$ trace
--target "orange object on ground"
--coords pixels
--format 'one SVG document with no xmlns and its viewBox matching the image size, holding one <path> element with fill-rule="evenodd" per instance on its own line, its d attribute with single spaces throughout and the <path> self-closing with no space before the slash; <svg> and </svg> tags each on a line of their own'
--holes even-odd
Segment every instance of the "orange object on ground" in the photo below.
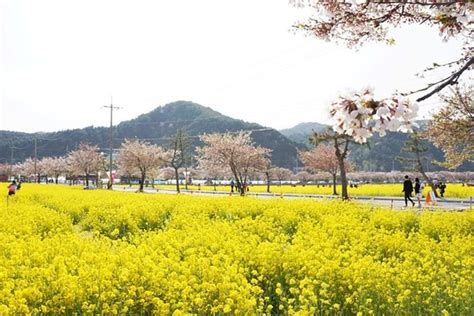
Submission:
<svg viewBox="0 0 474 316">
<path fill-rule="evenodd" d="M 436 197 L 433 191 L 429 191 L 426 197 L 426 199 L 425 203 L 428 204 L 436 204 Z"/>
</svg>

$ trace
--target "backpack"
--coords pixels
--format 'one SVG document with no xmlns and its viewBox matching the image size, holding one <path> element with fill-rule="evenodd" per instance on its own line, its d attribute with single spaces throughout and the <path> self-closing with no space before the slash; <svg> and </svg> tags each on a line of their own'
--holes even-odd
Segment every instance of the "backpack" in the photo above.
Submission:
<svg viewBox="0 0 474 316">
<path fill-rule="evenodd" d="M 421 185 L 418 181 L 418 183 L 415 183 L 415 193 L 421 193 Z"/>
</svg>

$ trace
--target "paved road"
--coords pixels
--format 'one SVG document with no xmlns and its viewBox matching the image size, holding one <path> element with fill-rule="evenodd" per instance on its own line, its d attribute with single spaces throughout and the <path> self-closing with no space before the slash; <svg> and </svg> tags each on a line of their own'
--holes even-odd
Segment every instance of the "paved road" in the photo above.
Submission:
<svg viewBox="0 0 474 316">
<path fill-rule="evenodd" d="M 370 196 L 354 196 L 351 200 L 397 209 L 405 209 L 403 197 L 392 197 Z M 422 203 L 423 208 L 442 210 L 453 210 L 457 211 L 466 210 L 472 210 L 473 204 L 472 199 L 439 199 L 437 204 L 426 206 L 425 203 Z M 313 199 L 317 200 L 328 199 L 335 199 L 339 198 L 338 196 L 326 195 L 304 194 L 296 194 L 288 193 L 284 194 L 274 193 L 256 193 L 250 192 L 246 195 L 261 198 L 273 198 L 296 199 Z M 220 191 L 206 191 L 182 190 L 182 194 L 212 196 L 229 196 L 230 192 Z M 176 194 L 176 191 L 171 189 L 157 189 L 146 188 L 143 192 L 154 194 Z M 117 191 L 136 192 L 135 188 L 122 187 L 118 186 L 113 189 Z M 410 205 L 407 209 L 414 209 Z"/>
</svg>

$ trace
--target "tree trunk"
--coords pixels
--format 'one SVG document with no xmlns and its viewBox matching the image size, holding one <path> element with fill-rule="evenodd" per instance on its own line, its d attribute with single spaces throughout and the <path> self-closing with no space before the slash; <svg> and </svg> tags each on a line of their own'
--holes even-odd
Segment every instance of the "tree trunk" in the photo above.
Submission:
<svg viewBox="0 0 474 316">
<path fill-rule="evenodd" d="M 60 176 L 56 176 L 55 181 L 56 184 L 58 184 L 58 177 Z"/>
<path fill-rule="evenodd" d="M 336 184 L 337 186 L 337 175 L 335 172 L 333 175 L 332 173 L 333 179 L 333 195 L 337 195 Z"/>
<path fill-rule="evenodd" d="M 422 176 L 425 181 L 426 181 L 433 191 L 437 199 L 439 196 L 437 192 L 437 188 L 436 187 L 432 181 L 426 174 L 424 171 L 423 164 L 422 166 L 421 158 L 419 152 L 416 152 L 417 166 L 417 170 Z"/>
<path fill-rule="evenodd" d="M 89 187 L 89 175 L 90 174 L 86 173 L 86 187 Z"/>
<path fill-rule="evenodd" d="M 438 194 L 436 185 L 432 182 L 432 181 L 426 174 L 422 168 L 418 170 L 421 174 L 423 178 L 428 184 L 432 189 L 436 197 L 439 198 L 439 194 Z"/>
<path fill-rule="evenodd" d="M 187 170 L 187 166 L 185 169 L 185 190 L 188 190 L 188 180 L 189 176 Z"/>
<path fill-rule="evenodd" d="M 344 200 L 348 200 L 349 198 L 348 192 L 347 189 L 347 181 L 345 167 L 344 162 L 344 158 L 342 157 L 338 157 L 339 164 L 340 168 L 340 174 L 342 190 L 342 199 Z"/>
<path fill-rule="evenodd" d="M 246 188 L 247 186 L 246 181 L 244 181 L 241 183 L 240 190 L 240 194 L 241 196 L 245 196 L 246 192 Z"/>
<path fill-rule="evenodd" d="M 103 185 L 101 177 L 99 177 L 99 173 L 97 173 L 96 176 L 96 188 L 98 188 L 102 189 L 103 187 Z"/>
<path fill-rule="evenodd" d="M 244 184 L 241 180 L 241 179 L 238 175 L 236 170 L 231 167 L 231 170 L 233 174 L 236 181 L 236 187 L 241 196 L 243 196 L 245 195 L 245 191 Z"/>
<path fill-rule="evenodd" d="M 270 177 L 269 172 L 266 172 L 265 175 L 266 175 L 267 189 L 267 193 L 270 193 Z"/>
<path fill-rule="evenodd" d="M 239 195 L 244 195 L 244 186 L 243 184 L 237 176 L 236 179 L 236 185 L 237 191 L 241 194 Z"/>
<path fill-rule="evenodd" d="M 349 198 L 348 192 L 347 189 L 347 181 L 345 167 L 344 160 L 346 156 L 348 147 L 348 142 L 347 140 L 340 145 L 344 144 L 344 149 L 342 153 L 341 154 L 341 150 L 339 146 L 338 139 L 336 138 L 334 143 L 335 145 L 335 153 L 338 161 L 340 172 L 340 176 L 342 189 L 342 193 L 341 195 L 343 200 L 348 200 Z"/>
<path fill-rule="evenodd" d="M 146 174 L 147 173 L 143 172 L 141 173 L 141 177 L 139 185 L 139 191 L 142 192 L 143 192 L 144 184 L 144 182 Z"/>
<path fill-rule="evenodd" d="M 175 172 L 176 188 L 177 193 L 180 193 L 179 181 L 179 177 L 178 168 L 174 168 Z"/>
</svg>

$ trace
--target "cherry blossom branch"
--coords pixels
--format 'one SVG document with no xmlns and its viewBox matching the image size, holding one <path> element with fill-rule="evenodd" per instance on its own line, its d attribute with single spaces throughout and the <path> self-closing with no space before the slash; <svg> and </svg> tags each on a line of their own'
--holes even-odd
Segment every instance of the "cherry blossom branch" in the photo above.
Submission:
<svg viewBox="0 0 474 316">
<path fill-rule="evenodd" d="M 470 66 L 474 64 L 474 57 L 471 57 L 467 63 L 460 69 L 456 72 L 445 78 L 435 83 L 430 84 L 426 87 L 413 92 L 408 93 L 408 94 L 412 94 L 427 90 L 431 88 L 436 85 L 438 85 L 437 87 L 427 94 L 424 95 L 415 101 L 420 102 L 428 98 L 445 88 L 446 86 L 451 85 L 457 84 L 459 78 L 462 74 L 464 72 L 469 69 Z"/>
<path fill-rule="evenodd" d="M 444 2 L 436 1 L 432 2 L 424 1 L 399 1 L 400 3 L 407 4 L 413 4 L 425 6 L 435 6 L 439 7 L 444 6 L 450 6 L 457 3 L 461 2 L 463 2 L 458 0 L 454 0 L 452 1 L 442 1 Z"/>
</svg>

